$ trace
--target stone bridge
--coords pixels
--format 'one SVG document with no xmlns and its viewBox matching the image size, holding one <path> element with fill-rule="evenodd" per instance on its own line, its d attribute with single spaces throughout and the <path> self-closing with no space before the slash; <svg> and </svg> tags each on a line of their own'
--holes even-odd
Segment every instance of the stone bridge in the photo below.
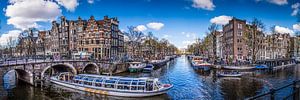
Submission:
<svg viewBox="0 0 300 100">
<path fill-rule="evenodd" d="M 102 73 L 103 72 L 113 74 L 111 73 L 123 72 L 121 71 L 126 71 L 127 69 L 125 64 L 117 64 L 104 62 L 100 62 L 85 60 L 63 60 L 59 61 L 45 61 L 25 62 L 20 62 L 14 61 L 16 62 L 11 62 L 0 65 L 0 77 L 2 78 L 6 73 L 10 71 L 15 70 L 18 79 L 19 79 L 28 83 L 32 85 L 36 85 L 37 82 L 45 79 L 50 77 L 48 76 L 52 76 L 60 72 L 67 72 L 65 71 L 71 72 L 75 74 L 81 73 L 98 74 Z M 3 79 L 2 80 L 1 78 L 0 83 L 3 83 Z"/>
</svg>

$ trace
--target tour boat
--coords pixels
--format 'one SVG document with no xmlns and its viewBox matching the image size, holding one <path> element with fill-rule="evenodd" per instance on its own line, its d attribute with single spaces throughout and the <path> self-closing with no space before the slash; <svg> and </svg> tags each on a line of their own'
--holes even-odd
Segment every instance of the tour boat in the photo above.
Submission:
<svg viewBox="0 0 300 100">
<path fill-rule="evenodd" d="M 51 77 L 50 80 L 53 83 L 70 88 L 83 91 L 101 94 L 106 95 L 118 96 L 127 97 L 142 97 L 158 95 L 166 93 L 167 91 L 173 87 L 173 85 L 171 84 L 163 84 L 158 81 L 158 78 L 130 78 L 114 76 L 103 76 L 99 75 L 83 74 L 74 75 L 68 72 L 64 72 L 62 73 L 61 73 L 56 76 Z"/>
<path fill-rule="evenodd" d="M 256 68 L 254 67 L 249 67 L 235 66 L 223 66 L 224 69 L 237 70 L 248 70 Z"/>
<path fill-rule="evenodd" d="M 147 64 L 145 68 L 144 67 L 143 72 L 151 72 L 154 68 L 155 67 L 151 64 Z"/>
<path fill-rule="evenodd" d="M 146 68 L 146 63 L 138 62 L 130 62 L 129 65 L 129 71 L 132 72 L 138 72 L 142 71 L 145 66 Z"/>
<path fill-rule="evenodd" d="M 224 72 L 218 72 L 218 76 L 221 77 L 239 77 L 243 75 L 239 72 L 237 71 L 232 71 L 230 72 L 226 71 Z"/>
</svg>

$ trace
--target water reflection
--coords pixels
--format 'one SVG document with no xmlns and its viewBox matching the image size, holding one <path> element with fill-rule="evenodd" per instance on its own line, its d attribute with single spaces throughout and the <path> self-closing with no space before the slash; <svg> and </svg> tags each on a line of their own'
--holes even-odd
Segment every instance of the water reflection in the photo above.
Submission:
<svg viewBox="0 0 300 100">
<path fill-rule="evenodd" d="M 226 78 L 228 77 L 221 78 L 216 76 L 217 70 L 204 71 L 202 70 L 194 70 L 190 65 L 186 57 L 183 56 L 168 63 L 167 65 L 157 69 L 150 73 L 128 73 L 128 72 L 117 74 L 121 76 L 134 77 L 155 77 L 160 79 L 161 82 L 174 84 L 174 87 L 166 94 L 152 97 L 142 98 L 147 100 L 154 100 L 177 99 L 242 99 L 262 93 L 267 91 L 272 87 L 278 87 L 293 81 L 295 79 L 300 79 L 299 67 L 292 67 L 283 71 L 277 72 L 260 71 L 256 71 L 246 76 L 239 78 Z M 99 99 L 111 99 L 140 100 L 141 98 L 127 98 L 95 94 L 76 90 L 49 83 L 46 83 L 45 87 L 41 88 L 35 88 L 29 85 L 25 84 L 21 82 L 16 82 L 18 86 L 10 90 L 11 95 L 5 95 L 10 99 L 16 99 L 20 98 L 29 99 L 86 99 L 94 100 Z M 6 91 L 1 89 L 1 93 L 2 92 Z"/>
</svg>

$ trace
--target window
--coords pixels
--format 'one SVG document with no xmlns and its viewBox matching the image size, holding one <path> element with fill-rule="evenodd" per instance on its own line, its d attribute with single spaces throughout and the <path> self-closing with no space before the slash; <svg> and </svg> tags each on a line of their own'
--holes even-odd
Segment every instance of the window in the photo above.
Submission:
<svg viewBox="0 0 300 100">
<path fill-rule="evenodd" d="M 242 33 L 244 32 L 240 31 L 238 33 L 239 36 L 242 36 Z"/>
<path fill-rule="evenodd" d="M 82 27 L 77 27 L 77 31 L 80 32 L 82 32 Z"/>
<path fill-rule="evenodd" d="M 242 24 L 238 24 L 238 29 L 242 29 Z"/>
</svg>

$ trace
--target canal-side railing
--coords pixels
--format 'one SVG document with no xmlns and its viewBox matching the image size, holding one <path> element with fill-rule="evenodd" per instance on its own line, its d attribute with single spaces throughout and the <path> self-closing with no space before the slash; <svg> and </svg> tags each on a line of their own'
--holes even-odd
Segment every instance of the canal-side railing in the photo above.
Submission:
<svg viewBox="0 0 300 100">
<path fill-rule="evenodd" d="M 257 95 L 246 99 L 247 100 L 273 100 L 277 99 L 276 97 L 276 93 L 277 95 L 279 91 L 282 90 L 290 88 L 292 89 L 291 93 L 287 94 L 288 95 L 280 99 L 287 100 L 300 100 L 300 84 L 299 86 L 300 80 L 296 80 L 298 81 L 293 81 L 293 83 L 291 83 L 276 89 L 270 89 L 270 91 L 266 93 Z"/>
</svg>

